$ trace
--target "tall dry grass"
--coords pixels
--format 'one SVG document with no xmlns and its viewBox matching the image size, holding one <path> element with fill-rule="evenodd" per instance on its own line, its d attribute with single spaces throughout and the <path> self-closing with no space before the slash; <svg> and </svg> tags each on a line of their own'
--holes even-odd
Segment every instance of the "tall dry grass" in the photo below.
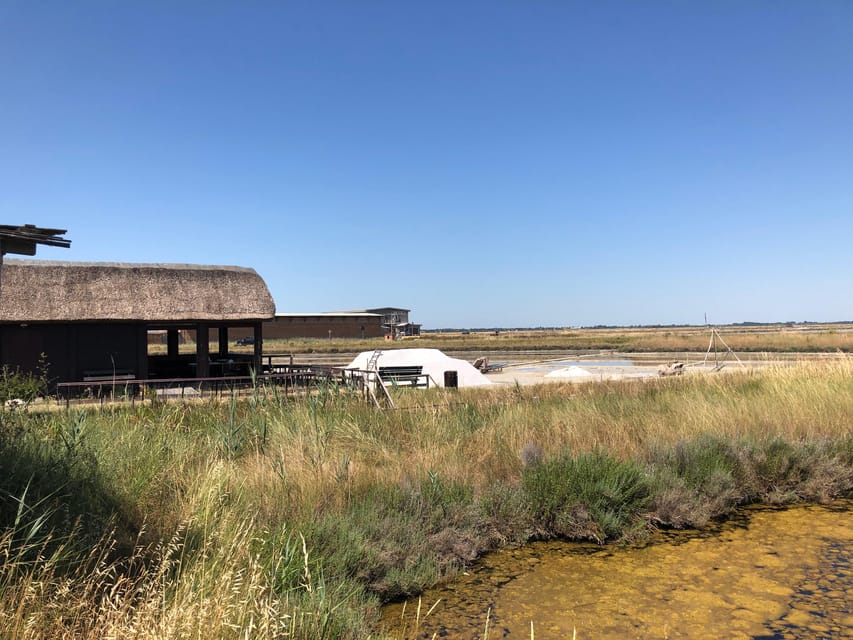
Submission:
<svg viewBox="0 0 853 640">
<path fill-rule="evenodd" d="M 0 626 L 9 638 L 239 638 L 355 638 L 368 636 L 377 600 L 414 594 L 498 545 L 557 535 L 606 540 L 640 533 L 651 523 L 673 526 L 697 525 L 744 502 L 826 499 L 853 491 L 853 363 L 843 359 L 774 369 L 666 379 L 475 390 L 398 390 L 396 411 L 376 411 L 342 389 L 325 388 L 304 399 L 284 399 L 262 391 L 239 403 L 172 404 L 68 413 L 3 415 L 0 439 Z"/>
<path fill-rule="evenodd" d="M 310 574 L 307 548 L 295 564 L 302 581 L 291 590 L 276 590 L 268 559 L 258 555 L 255 526 L 243 521 L 193 543 L 188 541 L 186 527 L 179 528 L 170 540 L 150 547 L 138 546 L 130 556 L 120 560 L 110 559 L 112 543 L 107 537 L 86 556 L 76 558 L 70 571 L 54 552 L 13 567 L 7 559 L 0 572 L 0 625 L 5 639 L 70 639 L 134 638 L 149 639 L 218 638 L 303 638 L 360 637 L 348 631 L 347 594 L 338 592 Z M 0 538 L 0 552 L 18 552 L 9 532 Z M 45 538 L 41 544 L 46 548 L 57 542 L 60 552 L 69 553 L 66 542 Z M 353 631 L 362 624 L 360 611 L 352 614 Z"/>
<path fill-rule="evenodd" d="M 326 413 L 320 423 L 323 445 L 322 458 L 331 469 L 347 458 L 352 482 L 367 481 L 402 482 L 416 470 L 432 470 L 476 488 L 488 485 L 492 480 L 516 477 L 521 467 L 520 453 L 527 443 L 538 443 L 548 457 L 566 449 L 579 452 L 602 448 L 623 459 L 642 457 L 654 449 L 706 434 L 733 439 L 744 437 L 779 438 L 796 442 L 849 435 L 853 404 L 853 365 L 849 359 L 830 363 L 805 363 L 792 367 L 778 367 L 752 372 L 738 372 L 636 381 L 597 382 L 586 384 L 555 384 L 483 391 L 433 392 L 407 396 L 400 411 L 378 417 L 362 414 L 356 409 Z M 298 438 L 279 443 L 284 457 L 298 464 L 305 477 L 332 478 L 332 472 L 316 474 L 316 454 L 306 466 L 306 455 L 314 445 Z"/>
</svg>

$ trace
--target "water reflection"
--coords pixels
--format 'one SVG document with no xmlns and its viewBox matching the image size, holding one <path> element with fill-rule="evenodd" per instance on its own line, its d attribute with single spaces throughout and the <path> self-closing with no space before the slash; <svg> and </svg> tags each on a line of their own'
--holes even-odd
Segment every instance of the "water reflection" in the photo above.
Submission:
<svg viewBox="0 0 853 640">
<path fill-rule="evenodd" d="M 542 362 L 537 362 L 527 365 L 523 364 L 515 365 L 514 369 L 518 371 L 523 371 L 548 372 L 570 367 L 591 368 L 596 370 L 603 369 L 624 369 L 634 367 L 634 363 L 629 360 L 583 360 L 566 359 L 562 360 L 550 360 Z"/>
<path fill-rule="evenodd" d="M 618 548 L 566 543 L 541 543 L 488 556 L 478 567 L 446 587 L 425 594 L 419 616 L 414 603 L 390 605 L 383 613 L 384 624 L 396 638 L 484 638 L 488 621 L 488 638 L 531 638 L 531 625 L 537 639 L 570 638 L 576 630 L 578 638 L 853 638 L 853 567 L 853 520 L 850 516 L 853 500 L 829 506 L 803 506 L 784 509 L 749 509 L 712 531 L 659 533 L 650 543 L 638 548 Z M 423 611 L 440 599 L 434 610 L 426 617 Z"/>
</svg>

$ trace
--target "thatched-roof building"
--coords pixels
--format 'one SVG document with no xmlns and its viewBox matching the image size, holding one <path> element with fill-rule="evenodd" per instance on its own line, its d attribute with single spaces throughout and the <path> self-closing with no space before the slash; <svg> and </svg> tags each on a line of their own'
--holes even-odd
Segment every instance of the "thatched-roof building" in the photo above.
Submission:
<svg viewBox="0 0 853 640">
<path fill-rule="evenodd" d="M 59 382 L 102 378 L 203 377 L 233 373 L 236 369 L 260 366 L 262 322 L 273 317 L 275 306 L 265 283 L 254 270 L 240 267 L 160 264 L 90 263 L 6 260 L 0 267 L 0 362 L 25 370 L 34 370 L 42 352 L 50 364 L 50 377 Z M 254 336 L 254 354 L 241 357 L 229 353 L 229 329 L 248 328 Z M 161 349 L 149 348 L 148 332 L 159 332 L 167 337 Z M 192 335 L 195 348 L 179 348 L 180 333 Z M 211 352 L 211 341 L 217 349 Z"/>
</svg>

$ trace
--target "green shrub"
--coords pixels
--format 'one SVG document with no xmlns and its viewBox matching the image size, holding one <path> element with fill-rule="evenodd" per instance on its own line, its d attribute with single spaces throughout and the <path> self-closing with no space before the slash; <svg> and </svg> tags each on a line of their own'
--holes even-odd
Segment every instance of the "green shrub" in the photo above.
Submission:
<svg viewBox="0 0 853 640">
<path fill-rule="evenodd" d="M 418 496 L 401 488 L 373 486 L 354 496 L 350 505 L 343 512 L 331 511 L 302 524 L 304 535 L 316 552 L 316 560 L 331 580 L 354 579 L 384 598 L 389 599 L 417 593 L 435 580 L 439 570 L 434 566 L 425 574 L 423 561 L 428 552 L 428 533 L 422 525 L 424 518 L 423 506 Z"/>
<path fill-rule="evenodd" d="M 703 436 L 691 441 L 677 443 L 673 450 L 669 464 L 686 485 L 700 495 L 720 500 L 719 513 L 723 513 L 741 501 L 741 493 L 737 481 L 740 469 L 738 457 L 732 445 L 718 437 Z"/>
<path fill-rule="evenodd" d="M 702 526 L 710 519 L 727 513 L 734 507 L 744 501 L 747 491 L 739 482 L 746 474 L 734 447 L 716 436 L 704 435 L 693 440 L 678 442 L 673 449 L 652 452 L 650 462 L 655 471 L 655 491 L 651 506 L 657 520 L 662 524 L 676 526 Z"/>
<path fill-rule="evenodd" d="M 498 482 L 491 485 L 480 497 L 477 503 L 483 528 L 489 544 L 497 545 L 509 543 L 525 543 L 530 535 L 530 509 L 524 493 L 516 487 L 502 482 Z"/>
<path fill-rule="evenodd" d="M 605 452 L 597 450 L 573 457 L 567 454 L 545 462 L 526 467 L 522 473 L 522 486 L 533 517 L 533 523 L 540 537 L 558 536 L 593 539 L 599 541 L 621 537 L 631 532 L 640 522 L 640 515 L 649 499 L 650 489 L 642 468 L 634 462 L 617 460 Z"/>
<path fill-rule="evenodd" d="M 769 503 L 782 503 L 796 501 L 803 481 L 809 474 L 809 462 L 802 447 L 792 444 L 777 437 L 766 441 L 745 442 L 739 447 L 740 481 L 741 490 L 746 501 L 765 501 Z"/>
<path fill-rule="evenodd" d="M 318 564 L 330 579 L 355 579 L 383 599 L 392 599 L 417 593 L 433 583 L 444 573 L 476 558 L 483 550 L 483 544 L 477 535 L 478 512 L 473 506 L 473 497 L 470 489 L 444 479 L 431 471 L 415 484 L 404 486 L 369 486 L 356 491 L 343 511 L 331 510 L 300 525 L 309 544 L 315 551 Z"/>
<path fill-rule="evenodd" d="M 44 397 L 47 393 L 49 381 L 48 374 L 48 365 L 45 354 L 41 354 L 37 372 L 23 372 L 17 368 L 13 369 L 7 365 L 0 366 L 0 401 L 4 402 L 17 399 L 28 403 L 39 397 Z"/>
</svg>

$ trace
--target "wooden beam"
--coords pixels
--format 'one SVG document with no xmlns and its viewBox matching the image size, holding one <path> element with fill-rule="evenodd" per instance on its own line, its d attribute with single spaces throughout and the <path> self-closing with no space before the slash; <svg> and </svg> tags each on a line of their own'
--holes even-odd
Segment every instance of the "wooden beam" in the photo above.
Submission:
<svg viewBox="0 0 853 640">
<path fill-rule="evenodd" d="M 137 329 L 137 355 L 136 374 L 139 379 L 148 379 L 148 337 L 147 326 L 144 324 L 140 324 Z"/>
<path fill-rule="evenodd" d="M 254 346 L 254 368 L 256 373 L 260 374 L 263 372 L 262 365 L 263 343 L 262 332 L 262 322 L 257 322 L 253 324 Z"/>
<path fill-rule="evenodd" d="M 169 360 L 177 360 L 179 356 L 179 330 L 175 328 L 167 329 L 167 354 Z"/>
<path fill-rule="evenodd" d="M 206 378 L 210 376 L 209 338 L 209 326 L 205 323 L 199 323 L 196 327 L 196 377 L 202 378 Z"/>
<path fill-rule="evenodd" d="M 220 326 L 218 329 L 218 341 L 219 345 L 218 352 L 220 358 L 226 358 L 229 352 L 228 335 L 228 326 Z"/>
</svg>

